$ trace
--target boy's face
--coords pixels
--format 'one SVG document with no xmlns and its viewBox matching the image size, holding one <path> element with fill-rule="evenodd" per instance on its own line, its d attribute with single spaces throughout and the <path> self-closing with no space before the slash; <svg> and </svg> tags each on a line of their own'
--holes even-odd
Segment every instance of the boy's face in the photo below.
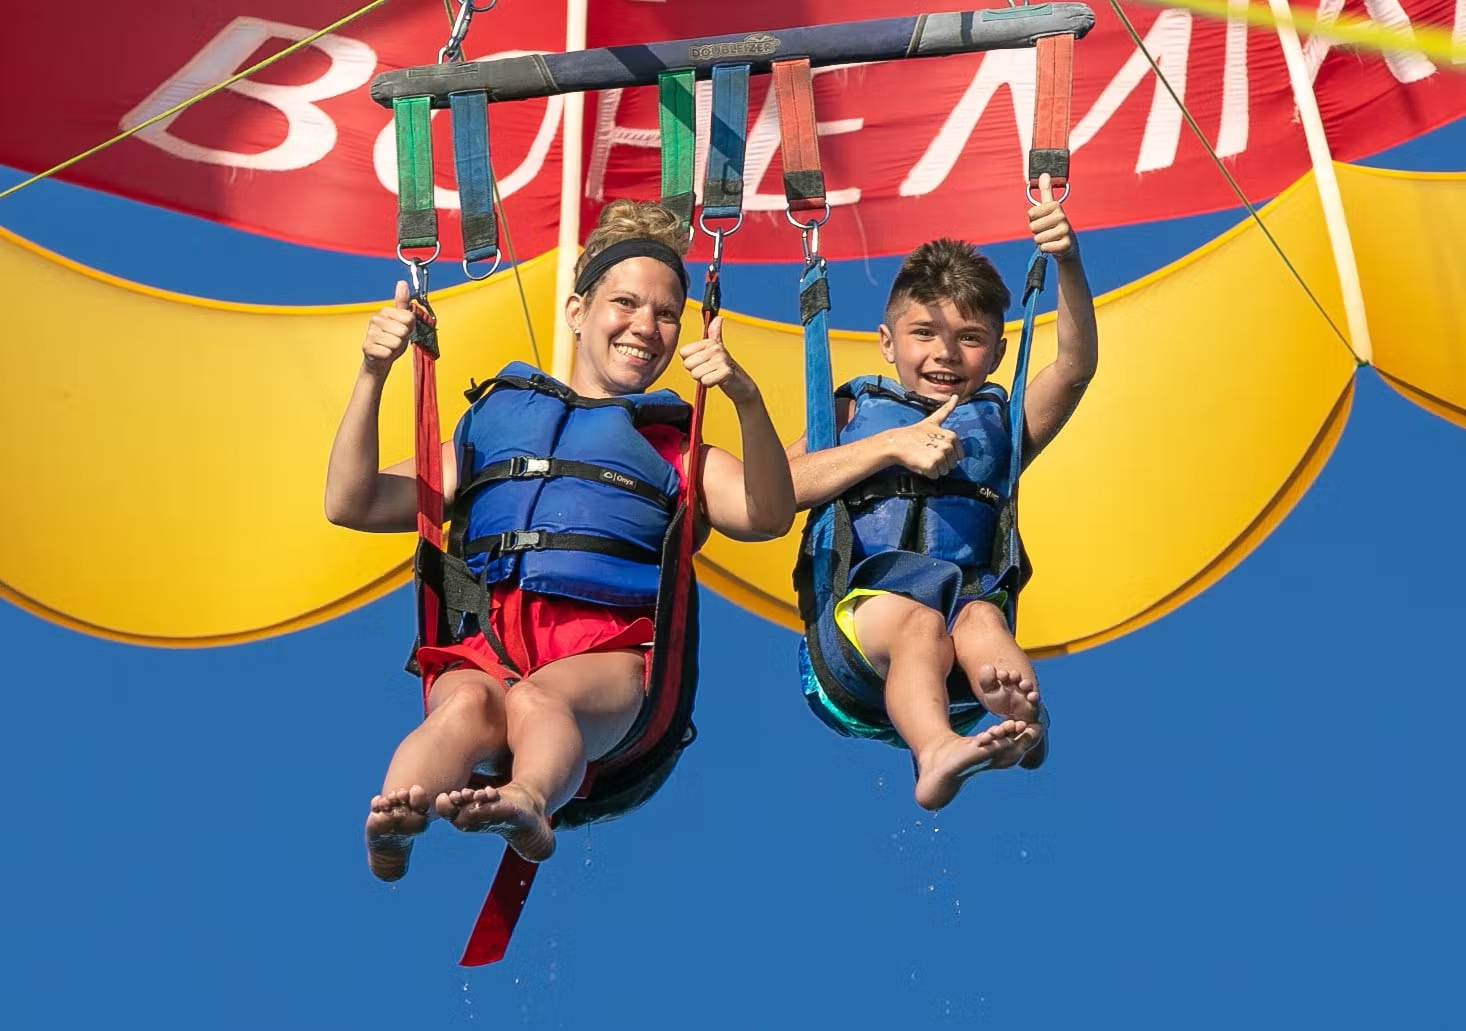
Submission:
<svg viewBox="0 0 1466 1031">
<path fill-rule="evenodd" d="M 977 391 L 1001 362 L 1006 346 L 1000 323 L 988 316 L 965 317 L 950 299 L 931 304 L 909 301 L 893 323 L 879 326 L 880 343 L 883 357 L 895 366 L 897 378 L 905 389 L 933 399 L 944 401 L 954 394 L 962 400 Z"/>
</svg>

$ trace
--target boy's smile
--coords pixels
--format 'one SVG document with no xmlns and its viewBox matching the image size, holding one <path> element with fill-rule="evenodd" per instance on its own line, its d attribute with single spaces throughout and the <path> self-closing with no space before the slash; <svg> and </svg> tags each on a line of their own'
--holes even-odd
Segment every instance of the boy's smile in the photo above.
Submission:
<svg viewBox="0 0 1466 1031">
<path fill-rule="evenodd" d="M 932 303 L 910 301 L 891 325 L 883 324 L 879 330 L 882 355 L 895 366 L 898 380 L 905 389 L 936 400 L 945 400 L 954 395 L 963 399 L 976 392 L 998 366 L 1006 349 L 1001 323 L 980 313 L 972 317 L 963 315 L 952 300 L 944 298 Z"/>
</svg>

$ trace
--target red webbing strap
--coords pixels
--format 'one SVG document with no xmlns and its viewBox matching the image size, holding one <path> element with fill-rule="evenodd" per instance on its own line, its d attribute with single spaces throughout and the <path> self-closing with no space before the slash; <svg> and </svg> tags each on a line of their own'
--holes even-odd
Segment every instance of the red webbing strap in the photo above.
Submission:
<svg viewBox="0 0 1466 1031">
<path fill-rule="evenodd" d="M 776 94 L 781 132 L 781 155 L 784 172 L 784 187 L 789 211 L 824 209 L 827 203 L 824 179 L 820 162 L 810 63 L 808 58 L 776 62 L 773 66 L 773 88 Z"/>
<path fill-rule="evenodd" d="M 1067 185 L 1069 171 L 1069 140 L 1071 116 L 1072 73 L 1075 38 L 1072 34 L 1041 37 L 1036 43 L 1036 90 L 1033 137 L 1029 157 L 1029 184 L 1031 190 L 1037 190 L 1040 175 L 1047 172 L 1055 189 L 1061 189 Z"/>
<path fill-rule="evenodd" d="M 436 359 L 419 347 L 414 347 L 415 404 L 417 428 L 415 446 L 418 503 L 417 528 L 420 537 L 441 549 L 444 545 L 442 529 L 444 503 L 442 457 L 435 369 Z"/>
<path fill-rule="evenodd" d="M 416 487 L 417 491 L 417 530 L 422 542 L 442 550 L 444 546 L 442 528 L 444 507 L 442 458 L 435 368 L 437 356 L 436 317 L 424 298 L 414 297 L 409 304 L 417 319 L 412 339 L 413 347 Z M 419 578 L 417 585 L 420 646 L 437 646 L 442 609 L 442 583 Z M 435 563 L 434 568 L 441 568 L 441 563 Z"/>
<path fill-rule="evenodd" d="M 678 574 L 673 585 L 673 599 L 670 616 L 674 627 L 684 628 L 687 620 L 688 601 L 692 580 L 692 567 L 698 509 L 703 413 L 707 387 L 697 383 L 689 427 L 687 451 L 683 471 L 682 494 L 685 506 L 678 547 Z M 664 683 L 649 686 L 657 692 L 657 708 L 642 737 L 624 756 L 623 761 L 629 761 L 643 754 L 666 734 L 677 709 L 684 668 L 683 654 L 686 632 L 674 632 L 666 637 L 663 663 Z M 704 333 L 715 315 L 704 309 Z"/>
<path fill-rule="evenodd" d="M 504 957 L 514 929 L 525 904 L 539 865 L 527 860 L 507 846 L 493 882 L 473 928 L 460 961 L 460 966 L 477 966 L 497 962 Z"/>
</svg>

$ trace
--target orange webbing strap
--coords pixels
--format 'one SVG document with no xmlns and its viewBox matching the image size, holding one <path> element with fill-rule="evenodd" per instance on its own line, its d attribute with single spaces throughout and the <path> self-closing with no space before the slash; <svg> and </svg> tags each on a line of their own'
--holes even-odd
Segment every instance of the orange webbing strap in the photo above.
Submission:
<svg viewBox="0 0 1466 1031">
<path fill-rule="evenodd" d="M 1075 40 L 1073 34 L 1041 37 L 1036 44 L 1037 71 L 1033 137 L 1029 154 L 1028 178 L 1030 191 L 1037 191 L 1040 176 L 1047 171 L 1056 190 L 1063 190 L 1068 185 L 1073 55 Z"/>
<path fill-rule="evenodd" d="M 810 63 L 806 58 L 777 62 L 772 66 L 773 86 L 777 100 L 781 133 L 781 154 L 784 172 L 783 177 L 788 209 L 792 211 L 823 209 L 826 205 L 826 189 L 820 162 Z"/>
</svg>

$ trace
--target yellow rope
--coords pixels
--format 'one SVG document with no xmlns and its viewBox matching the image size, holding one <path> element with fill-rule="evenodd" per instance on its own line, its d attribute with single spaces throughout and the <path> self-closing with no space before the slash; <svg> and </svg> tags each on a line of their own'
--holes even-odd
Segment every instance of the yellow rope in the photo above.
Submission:
<svg viewBox="0 0 1466 1031">
<path fill-rule="evenodd" d="M 1301 35 L 1316 36 L 1355 48 L 1385 53 L 1400 52 L 1419 53 L 1444 65 L 1456 64 L 1466 71 L 1466 38 L 1454 39 L 1451 31 L 1434 25 L 1383 26 L 1368 19 L 1342 16 L 1332 20 L 1319 17 L 1317 12 L 1295 8 L 1290 13 L 1294 26 Z M 1270 9 L 1250 3 L 1235 7 L 1227 0 L 1137 0 L 1142 4 L 1171 8 L 1183 8 L 1214 19 L 1244 21 L 1255 26 L 1275 28 L 1281 23 Z"/>
</svg>

